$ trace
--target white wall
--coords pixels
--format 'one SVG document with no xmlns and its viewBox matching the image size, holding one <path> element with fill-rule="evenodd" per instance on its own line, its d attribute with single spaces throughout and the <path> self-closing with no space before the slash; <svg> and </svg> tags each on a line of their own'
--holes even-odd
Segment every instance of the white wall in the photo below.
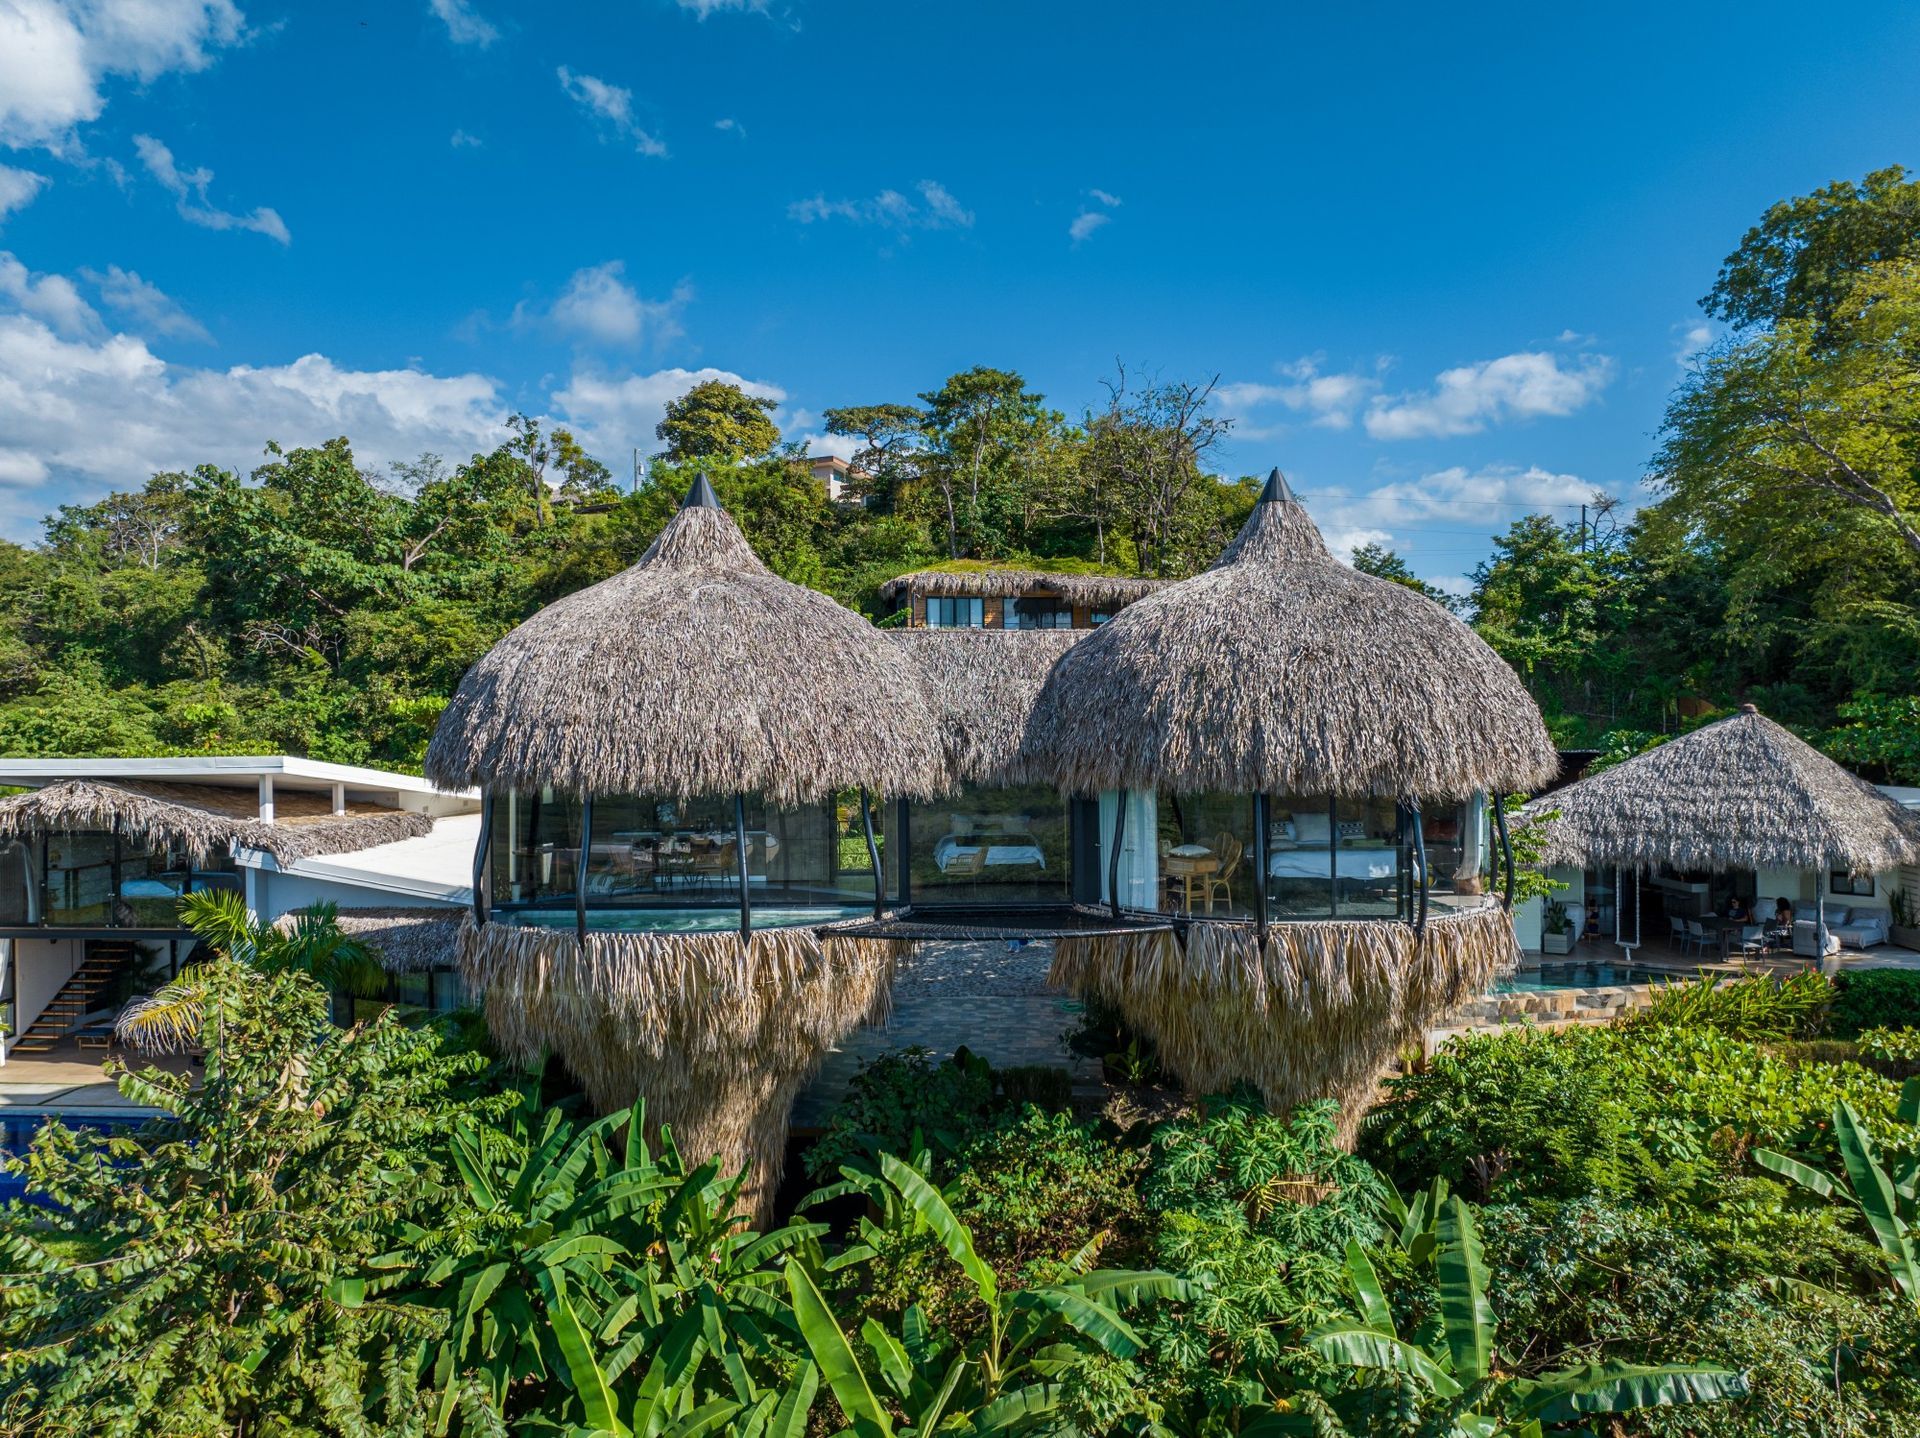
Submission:
<svg viewBox="0 0 1920 1438">
<path fill-rule="evenodd" d="M 1850 909 L 1877 909 L 1886 912 L 1890 907 L 1890 887 L 1899 881 L 1898 870 L 1875 874 L 1874 895 L 1833 894 L 1831 887 L 1831 871 L 1822 871 L 1818 877 L 1821 895 L 1828 906 L 1842 906 Z"/>
<path fill-rule="evenodd" d="M 357 885 L 267 870 L 250 871 L 256 878 L 255 910 L 263 920 L 276 919 L 287 913 L 319 903 L 330 902 L 342 910 L 391 907 L 460 908 L 463 904 L 404 894 L 388 893 Z"/>
<path fill-rule="evenodd" d="M 1517 902 L 1512 910 L 1516 939 L 1523 952 L 1540 953 L 1542 946 L 1544 900 L 1536 897 Z"/>
</svg>

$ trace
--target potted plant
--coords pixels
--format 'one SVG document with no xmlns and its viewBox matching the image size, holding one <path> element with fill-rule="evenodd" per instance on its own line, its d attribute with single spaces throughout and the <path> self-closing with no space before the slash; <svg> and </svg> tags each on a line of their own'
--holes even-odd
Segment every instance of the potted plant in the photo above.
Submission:
<svg viewBox="0 0 1920 1438">
<path fill-rule="evenodd" d="M 1897 883 L 1891 889 L 1889 899 L 1891 914 L 1890 939 L 1892 943 L 1911 950 L 1920 950 L 1920 914 L 1916 914 L 1914 902 L 1904 885 Z"/>
<path fill-rule="evenodd" d="M 1543 933 L 1542 946 L 1545 953 L 1565 955 L 1571 954 L 1576 930 L 1564 902 L 1557 899 L 1550 899 L 1543 909 Z"/>
</svg>

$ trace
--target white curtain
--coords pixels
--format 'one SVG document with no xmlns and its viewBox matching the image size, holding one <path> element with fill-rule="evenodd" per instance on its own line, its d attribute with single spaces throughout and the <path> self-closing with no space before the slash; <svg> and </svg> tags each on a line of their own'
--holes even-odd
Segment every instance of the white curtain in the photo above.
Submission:
<svg viewBox="0 0 1920 1438">
<path fill-rule="evenodd" d="M 1120 903 L 1125 907 L 1151 910 L 1157 908 L 1159 871 L 1157 838 L 1158 810 L 1156 795 L 1151 791 L 1102 791 L 1098 805 L 1099 890 L 1102 903 L 1112 903 L 1110 884 L 1112 846 L 1116 817 L 1123 798 L 1126 805 L 1125 827 L 1121 838 L 1118 880 Z"/>
</svg>

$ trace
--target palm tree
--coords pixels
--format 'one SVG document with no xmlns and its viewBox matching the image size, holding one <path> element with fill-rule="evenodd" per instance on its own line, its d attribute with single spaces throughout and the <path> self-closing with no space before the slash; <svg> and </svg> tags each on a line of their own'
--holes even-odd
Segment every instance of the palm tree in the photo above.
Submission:
<svg viewBox="0 0 1920 1438">
<path fill-rule="evenodd" d="M 224 959 L 253 974 L 302 973 L 329 990 L 366 998 L 385 993 L 388 975 L 366 947 L 339 928 L 336 905 L 325 902 L 295 913 L 285 925 L 255 920 L 240 895 L 229 890 L 194 892 L 180 900 L 179 916 L 183 925 Z M 205 1026 L 212 989 L 198 968 L 189 968 L 149 997 L 130 1004 L 116 1020 L 116 1035 L 130 1046 L 153 1052 L 179 1052 L 198 1044 Z"/>
</svg>

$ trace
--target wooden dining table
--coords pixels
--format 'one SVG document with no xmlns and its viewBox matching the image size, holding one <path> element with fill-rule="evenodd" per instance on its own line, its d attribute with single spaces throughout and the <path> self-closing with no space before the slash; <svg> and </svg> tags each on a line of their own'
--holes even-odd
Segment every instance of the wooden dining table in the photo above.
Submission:
<svg viewBox="0 0 1920 1438">
<path fill-rule="evenodd" d="M 1182 911 L 1191 915 L 1193 907 L 1193 890 L 1197 881 L 1202 884 L 1208 914 L 1213 913 L 1213 898 L 1210 880 L 1221 871 L 1221 858 L 1211 851 L 1196 855 L 1167 854 L 1163 860 L 1163 872 L 1168 882 L 1179 881 L 1182 891 Z"/>
</svg>

